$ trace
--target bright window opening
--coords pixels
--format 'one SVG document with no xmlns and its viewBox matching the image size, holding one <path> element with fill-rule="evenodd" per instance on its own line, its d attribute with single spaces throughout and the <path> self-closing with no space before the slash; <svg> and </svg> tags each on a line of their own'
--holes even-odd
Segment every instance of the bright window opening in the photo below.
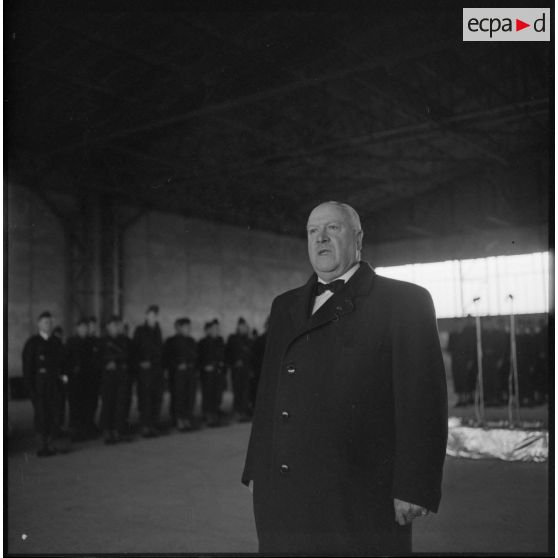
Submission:
<svg viewBox="0 0 558 558">
<path fill-rule="evenodd" d="M 537 253 L 429 263 L 375 268 L 376 272 L 383 276 L 415 283 L 428 289 L 433 298 L 438 318 L 462 317 L 469 315 L 508 315 L 512 308 L 512 302 L 509 295 L 513 296 L 513 310 L 517 314 L 545 313 L 549 311 L 549 252 L 539 252 Z"/>
</svg>

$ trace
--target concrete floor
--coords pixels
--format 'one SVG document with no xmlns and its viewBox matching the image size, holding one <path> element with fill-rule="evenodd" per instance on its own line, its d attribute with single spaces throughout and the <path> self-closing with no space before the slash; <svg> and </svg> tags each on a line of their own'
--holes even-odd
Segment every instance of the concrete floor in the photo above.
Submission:
<svg viewBox="0 0 558 558">
<path fill-rule="evenodd" d="M 7 498 L 8 522 L 7 542 L 9 554 L 24 553 L 249 553 L 258 551 L 250 492 L 239 482 L 250 428 L 248 423 L 184 434 L 175 433 L 153 440 L 138 439 L 134 443 L 108 447 L 97 441 L 76 445 L 70 454 L 41 459 L 35 457 L 30 402 L 12 401 L 7 404 L 12 432 L 7 455 L 8 475 Z M 548 536 L 548 488 L 546 464 L 475 461 L 447 458 L 443 501 L 438 515 L 417 520 L 415 524 L 414 547 L 417 552 L 438 553 L 458 552 L 513 553 L 546 552 Z"/>
</svg>

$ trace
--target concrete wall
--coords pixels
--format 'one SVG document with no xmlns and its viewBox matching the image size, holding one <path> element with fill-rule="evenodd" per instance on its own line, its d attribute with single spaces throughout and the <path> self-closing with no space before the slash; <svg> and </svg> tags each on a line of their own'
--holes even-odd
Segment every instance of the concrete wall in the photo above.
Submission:
<svg viewBox="0 0 558 558">
<path fill-rule="evenodd" d="M 6 187 L 5 212 L 7 236 L 7 250 L 5 255 L 7 288 L 7 348 L 5 348 L 9 375 L 21 375 L 21 351 L 26 338 L 35 332 L 36 317 L 43 311 L 48 310 L 52 312 L 57 323 L 61 324 L 63 319 L 66 288 L 65 284 L 64 235 L 61 224 L 36 196 L 23 187 L 8 183 Z"/>
<path fill-rule="evenodd" d="M 123 306 L 125 319 L 133 328 L 142 321 L 147 304 L 158 304 L 161 309 L 161 323 L 164 334 L 172 333 L 174 318 L 187 315 L 192 319 L 194 336 L 201 336 L 204 322 L 215 317 L 221 321 L 223 334 L 234 331 L 238 316 L 244 316 L 251 326 L 262 331 L 273 298 L 280 292 L 302 285 L 311 273 L 304 240 L 290 238 L 156 212 L 149 212 L 125 232 L 123 252 L 124 264 L 124 289 Z"/>
</svg>

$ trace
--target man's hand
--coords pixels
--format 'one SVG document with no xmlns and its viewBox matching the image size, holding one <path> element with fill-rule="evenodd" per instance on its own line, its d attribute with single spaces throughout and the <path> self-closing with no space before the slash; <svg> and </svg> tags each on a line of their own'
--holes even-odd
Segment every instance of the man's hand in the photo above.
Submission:
<svg viewBox="0 0 558 558">
<path fill-rule="evenodd" d="M 394 498 L 395 517 L 398 524 L 403 526 L 411 523 L 416 517 L 425 516 L 429 514 L 429 512 L 426 508 Z"/>
<path fill-rule="evenodd" d="M 249 482 L 248 488 L 251 493 L 253 493 L 253 482 L 251 479 Z"/>
</svg>

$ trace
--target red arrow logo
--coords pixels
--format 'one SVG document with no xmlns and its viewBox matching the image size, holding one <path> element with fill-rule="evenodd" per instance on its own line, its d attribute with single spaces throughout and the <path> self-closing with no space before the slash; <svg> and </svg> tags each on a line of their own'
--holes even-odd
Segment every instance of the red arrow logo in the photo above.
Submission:
<svg viewBox="0 0 558 558">
<path fill-rule="evenodd" d="M 524 29 L 531 26 L 531 25 L 519 19 L 516 19 L 516 31 L 519 31 Z"/>
</svg>

